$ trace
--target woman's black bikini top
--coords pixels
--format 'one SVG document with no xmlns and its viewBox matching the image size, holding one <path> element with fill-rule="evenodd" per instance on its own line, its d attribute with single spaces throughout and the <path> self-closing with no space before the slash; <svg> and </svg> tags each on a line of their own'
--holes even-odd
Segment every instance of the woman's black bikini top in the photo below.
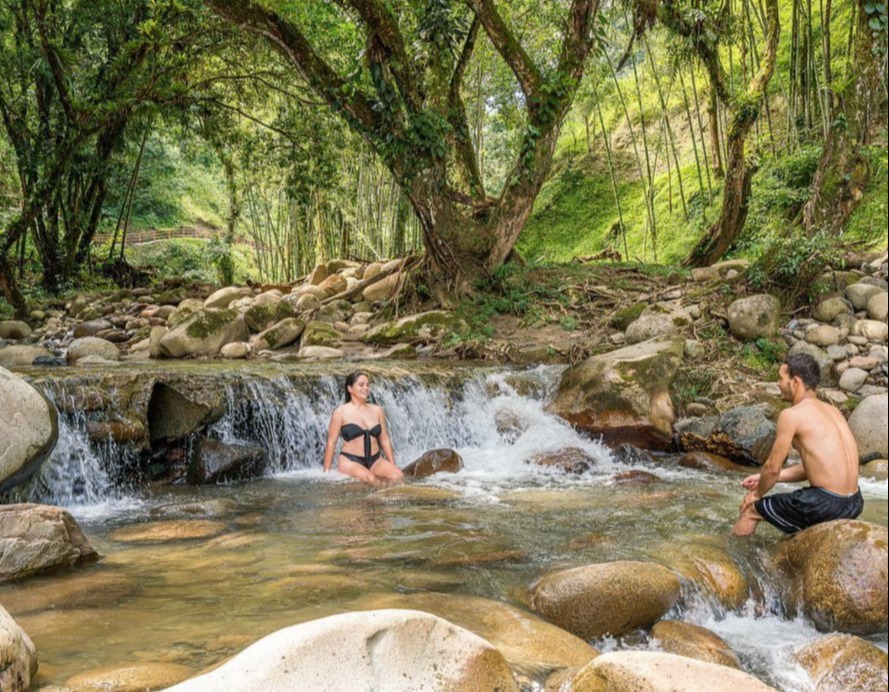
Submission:
<svg viewBox="0 0 889 692">
<path fill-rule="evenodd" d="M 371 437 L 379 438 L 382 432 L 382 428 L 380 423 L 369 429 L 364 429 L 359 424 L 349 423 L 341 426 L 341 434 L 343 439 L 347 442 L 362 436 L 364 437 L 364 460 L 370 460 L 372 456 L 371 451 Z"/>
</svg>

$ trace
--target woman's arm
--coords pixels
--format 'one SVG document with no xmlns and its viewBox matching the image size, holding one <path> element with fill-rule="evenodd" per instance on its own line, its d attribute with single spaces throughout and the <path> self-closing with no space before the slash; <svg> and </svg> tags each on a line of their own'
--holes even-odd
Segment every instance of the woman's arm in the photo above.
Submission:
<svg viewBox="0 0 889 692">
<path fill-rule="evenodd" d="M 386 458 L 389 461 L 394 465 L 395 463 L 395 459 L 394 452 L 389 435 L 384 411 L 380 407 L 380 414 L 381 434 L 379 440 L 380 446 L 383 451 Z"/>
<path fill-rule="evenodd" d="M 337 408 L 332 415 L 330 421 L 323 463 L 323 471 L 326 472 L 330 471 L 332 465 L 337 439 L 340 434 L 342 423 L 342 416 L 341 409 Z"/>
</svg>

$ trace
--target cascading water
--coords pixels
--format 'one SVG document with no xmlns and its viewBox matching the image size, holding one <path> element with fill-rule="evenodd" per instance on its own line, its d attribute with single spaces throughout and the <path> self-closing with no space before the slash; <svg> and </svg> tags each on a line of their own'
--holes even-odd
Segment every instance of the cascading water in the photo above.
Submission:
<svg viewBox="0 0 889 692">
<path fill-rule="evenodd" d="M 462 371 L 429 374 L 380 369 L 371 373 L 373 395 L 385 412 L 400 467 L 431 449 L 452 448 L 462 456 L 466 467 L 458 474 L 444 474 L 418 482 L 455 498 L 438 505 L 389 505 L 335 473 L 322 474 L 321 465 L 330 414 L 342 401 L 342 376 L 281 370 L 228 373 L 216 384 L 224 390 L 225 414 L 205 432 L 225 442 L 259 445 L 268 451 L 270 477 L 252 483 L 204 488 L 162 486 L 125 488 L 115 485 L 115 469 L 138 462 L 133 446 L 89 440 L 87 413 L 62 413 L 58 446 L 25 499 L 68 506 L 103 553 L 109 555 L 141 585 L 139 596 L 121 606 L 121 618 L 144 621 L 139 631 L 164 633 L 159 616 L 188 630 L 171 634 L 178 641 L 208 642 L 234 626 L 251 639 L 298 621 L 359 607 L 352 590 L 341 596 L 297 591 L 295 602 L 281 597 L 277 583 L 288 583 L 295 565 L 304 564 L 336 574 L 367 589 L 410 593 L 427 590 L 426 580 L 469 594 L 502 601 L 549 569 L 616 560 L 654 560 L 670 565 L 670 556 L 696 540 L 715 540 L 749 576 L 752 597 L 739 609 L 725 609 L 707 593 L 686 582 L 680 605 L 666 616 L 707 627 L 727 641 L 748 670 L 785 692 L 809 692 L 812 683 L 792 658 L 797 647 L 821 636 L 808 622 L 787 616 L 782 607 L 782 585 L 767 555 L 779 536 L 767 526 L 753 542 L 735 544 L 725 538 L 743 492 L 736 477 L 683 469 L 667 458 L 635 467 L 616 461 L 607 447 L 582 436 L 547 411 L 546 404 L 561 369 L 545 367 L 521 372 Z M 208 501 L 231 507 L 227 530 L 244 545 L 238 558 L 221 541 L 195 547 L 174 544 L 147 548 L 119 542 L 112 530 L 158 517 L 185 516 Z M 574 476 L 526 462 L 532 455 L 570 447 L 581 448 L 597 462 L 591 471 Z M 103 648 L 91 655 L 99 666 L 156 647 L 165 652 L 162 635 L 153 646 L 120 630 L 115 658 Z M 886 482 L 863 481 L 866 520 L 886 525 Z M 644 634 L 593 643 L 600 648 L 657 648 Z M 655 477 L 650 487 L 619 484 L 615 475 L 628 470 L 643 470 Z M 60 383 L 43 389 L 65 411 L 79 392 Z M 83 655 L 80 644 L 71 644 L 70 667 L 75 671 Z M 46 660 L 68 660 L 69 652 L 49 649 Z M 885 634 L 870 640 L 886 649 Z M 195 561 L 214 566 L 196 573 Z"/>
</svg>

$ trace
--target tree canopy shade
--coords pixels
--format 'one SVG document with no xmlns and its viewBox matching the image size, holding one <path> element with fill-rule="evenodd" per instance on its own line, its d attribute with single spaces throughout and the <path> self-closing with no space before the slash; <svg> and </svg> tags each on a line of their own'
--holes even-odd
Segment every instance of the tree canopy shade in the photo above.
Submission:
<svg viewBox="0 0 889 692">
<path fill-rule="evenodd" d="M 228 21 L 264 37 L 276 50 L 280 51 L 317 94 L 375 149 L 405 191 L 422 227 L 425 248 L 435 269 L 459 282 L 475 274 L 495 269 L 509 256 L 549 170 L 562 121 L 570 107 L 582 77 L 586 59 L 596 40 L 595 23 L 599 0 L 572 0 L 562 21 L 560 47 L 549 60 L 535 59 L 518 39 L 507 17 L 493 0 L 430 0 L 423 2 L 372 0 L 349 0 L 338 3 L 280 2 L 268 7 L 249 0 L 205 0 L 209 6 Z M 486 192 L 474 143 L 470 134 L 462 92 L 468 65 L 479 40 L 488 39 L 514 75 L 525 111 L 525 125 L 517 157 L 501 192 L 495 197 Z M 348 66 L 324 56 L 325 27 L 335 26 L 343 40 L 360 40 L 361 64 Z"/>
</svg>

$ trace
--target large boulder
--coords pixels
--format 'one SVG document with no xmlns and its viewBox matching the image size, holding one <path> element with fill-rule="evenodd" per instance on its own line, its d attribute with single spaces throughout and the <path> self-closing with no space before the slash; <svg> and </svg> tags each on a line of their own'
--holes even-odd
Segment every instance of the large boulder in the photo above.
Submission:
<svg viewBox="0 0 889 692">
<path fill-rule="evenodd" d="M 120 360 L 120 349 L 113 343 L 102 338 L 96 337 L 82 337 L 72 341 L 67 350 L 67 359 L 69 363 L 76 363 L 82 359 L 91 356 L 96 356 L 108 361 L 116 361 Z"/>
<path fill-rule="evenodd" d="M 810 287 L 809 294 L 813 301 L 834 296 L 840 296 L 844 295 L 846 288 L 849 286 L 859 282 L 860 276 L 853 272 L 845 271 L 831 271 L 823 274 L 814 281 Z"/>
<path fill-rule="evenodd" d="M 618 651 L 599 656 L 575 676 L 571 682 L 570 692 L 775 692 L 774 688 L 739 670 L 668 653 L 644 651 Z"/>
<path fill-rule="evenodd" d="M 209 438 L 203 438 L 200 443 L 188 468 L 187 479 L 191 485 L 204 485 L 253 479 L 263 475 L 268 461 L 267 451 L 260 447 L 245 445 L 228 444 Z"/>
<path fill-rule="evenodd" d="M 188 386 L 190 381 L 179 383 L 171 383 L 157 382 L 152 389 L 148 402 L 146 417 L 151 441 L 171 440 L 184 438 L 201 428 L 219 420 L 225 412 L 225 404 L 222 388 L 200 383 L 205 386 Z"/>
<path fill-rule="evenodd" d="M 539 579 L 531 588 L 531 608 L 549 621 L 586 640 L 607 636 L 621 636 L 636 629 L 649 626 L 660 618 L 677 603 L 680 593 L 680 580 L 666 567 L 653 563 L 627 561 L 597 564 L 551 573 Z"/>
<path fill-rule="evenodd" d="M 846 692 L 850 690 L 870 691 L 887 690 L 887 653 L 865 640 L 855 636 L 842 634 L 834 634 L 823 637 L 803 646 L 794 653 L 794 658 L 809 674 L 814 685 L 815 692 Z"/>
<path fill-rule="evenodd" d="M 450 449 L 439 449 L 428 451 L 403 469 L 404 476 L 412 478 L 424 478 L 439 473 L 458 473 L 463 467 L 463 461 L 458 453 Z"/>
<path fill-rule="evenodd" d="M 595 436 L 601 436 L 613 447 L 627 442 L 643 448 L 665 449 L 670 442 L 675 415 L 669 390 L 682 360 L 685 341 L 679 339 L 667 341 L 649 341 L 590 358 L 577 365 L 568 368 L 562 376 L 551 410 L 574 426 Z"/>
<path fill-rule="evenodd" d="M 32 330 L 30 326 L 25 322 L 13 320 L 0 321 L 0 339 L 17 340 L 25 339 L 31 336 Z"/>
<path fill-rule="evenodd" d="M 45 359 L 51 359 L 55 356 L 49 351 L 42 347 L 27 345 L 10 345 L 0 349 L 0 367 L 8 368 L 11 367 L 27 367 L 32 365 L 38 358 Z"/>
<path fill-rule="evenodd" d="M 571 447 L 551 451 L 539 452 L 532 455 L 526 462 L 540 467 L 560 470 L 566 473 L 577 475 L 587 472 L 597 465 L 596 459 L 581 448 Z"/>
<path fill-rule="evenodd" d="M 0 494 L 24 482 L 34 474 L 54 448 L 58 438 L 58 422 L 56 408 L 39 392 L 27 382 L 0 366 Z"/>
<path fill-rule="evenodd" d="M 801 341 L 793 345 L 788 352 L 788 356 L 792 356 L 802 354 L 808 355 L 815 359 L 819 366 L 821 371 L 821 385 L 826 386 L 832 386 L 836 384 L 838 380 L 837 368 L 835 362 L 828 353 L 813 344 Z"/>
<path fill-rule="evenodd" d="M 868 316 L 873 320 L 886 323 L 889 312 L 889 293 L 881 292 L 871 297 L 868 302 L 867 307 Z"/>
<path fill-rule="evenodd" d="M 813 310 L 812 317 L 819 322 L 824 323 L 833 323 L 839 316 L 852 314 L 853 310 L 849 304 L 845 299 L 838 297 L 833 297 L 819 303 Z"/>
<path fill-rule="evenodd" d="M 252 296 L 252 290 L 245 287 L 224 287 L 211 294 L 204 302 L 203 307 L 206 309 L 220 309 L 227 308 L 234 302 L 245 297 Z"/>
<path fill-rule="evenodd" d="M 745 340 L 753 340 L 761 338 L 770 338 L 776 336 L 781 322 L 781 303 L 776 297 L 766 294 L 761 294 L 740 299 L 731 304 L 728 310 L 728 317 L 731 333 L 737 338 Z"/>
<path fill-rule="evenodd" d="M 163 690 L 192 676 L 194 672 L 191 668 L 173 663 L 163 663 L 144 662 L 118 666 L 108 666 L 76 674 L 67 680 L 65 690 L 69 689 L 78 692 L 98 692 L 102 691 L 125 692 L 141 692 L 147 690 Z"/>
<path fill-rule="evenodd" d="M 845 296 L 856 311 L 862 311 L 867 309 L 870 299 L 875 296 L 886 291 L 878 286 L 860 282 L 848 286 L 845 290 Z"/>
<path fill-rule="evenodd" d="M 435 341 L 447 335 L 464 331 L 466 327 L 465 323 L 452 313 L 445 311 L 430 311 L 409 316 L 396 321 L 382 324 L 365 333 L 361 339 L 364 343 L 375 345 L 392 345 L 402 343 Z"/>
<path fill-rule="evenodd" d="M 334 347 L 339 341 L 340 335 L 332 325 L 325 322 L 313 321 L 306 325 L 302 334 L 301 345 L 303 347 L 317 346 L 322 347 Z"/>
<path fill-rule="evenodd" d="M 849 420 L 849 426 L 858 444 L 861 458 L 873 458 L 878 454 L 880 459 L 889 457 L 889 428 L 886 423 L 889 419 L 889 398 L 886 394 L 867 397 L 856 408 Z"/>
<path fill-rule="evenodd" d="M 866 320 L 860 320 L 851 328 L 851 335 L 856 336 L 863 337 L 873 342 L 885 342 L 889 336 L 889 325 L 885 322 L 868 319 Z"/>
<path fill-rule="evenodd" d="M 0 689 L 4 692 L 25 692 L 30 688 L 31 680 L 37 670 L 38 664 L 37 654 L 33 642 L 4 608 L 0 605 Z"/>
<path fill-rule="evenodd" d="M 651 631 L 651 638 L 658 643 L 663 651 L 690 658 L 733 668 L 740 669 L 741 665 L 738 656 L 731 649 L 726 642 L 713 632 L 703 627 L 683 622 L 666 620 L 656 623 Z"/>
<path fill-rule="evenodd" d="M 749 260 L 737 259 L 717 263 L 707 267 L 696 268 L 692 270 L 692 279 L 696 282 L 701 283 L 722 280 L 726 278 L 730 271 L 738 275 L 745 273 L 749 268 L 750 264 Z"/>
<path fill-rule="evenodd" d="M 646 312 L 628 326 L 626 332 L 626 339 L 629 344 L 640 343 L 655 338 L 671 337 L 677 333 L 677 327 L 669 314 L 657 312 Z"/>
<path fill-rule="evenodd" d="M 99 555 L 88 541 L 71 515 L 60 508 L 33 504 L 0 505 L 0 582 L 20 579 L 39 573 L 96 561 Z"/>
<path fill-rule="evenodd" d="M 750 585 L 745 573 L 716 537 L 706 537 L 693 540 L 684 540 L 672 543 L 667 543 L 656 557 L 678 573 L 696 589 L 714 598 L 727 610 L 739 610 L 746 602 L 750 594 Z"/>
<path fill-rule="evenodd" d="M 792 581 L 791 604 L 806 615 L 820 631 L 835 631 L 864 635 L 887 632 L 887 531 L 885 527 L 854 520 L 838 520 L 811 527 L 780 543 L 776 550 L 776 562 Z"/>
<path fill-rule="evenodd" d="M 746 406 L 732 409 L 723 414 L 716 429 L 716 433 L 723 433 L 737 445 L 748 452 L 757 462 L 762 463 L 767 459 L 775 440 L 776 434 L 776 426 L 768 417 L 764 408 L 760 406 Z"/>
<path fill-rule="evenodd" d="M 72 332 L 72 336 L 76 339 L 87 337 L 94 336 L 101 332 L 109 330 L 113 328 L 111 322 L 105 319 L 97 319 L 95 320 L 89 320 L 76 325 Z"/>
<path fill-rule="evenodd" d="M 503 655 L 475 634 L 428 613 L 406 610 L 380 610 L 358 613 L 347 613 L 305 623 L 278 631 L 262 639 L 214 670 L 170 688 L 168 692 L 216 692 L 220 690 L 241 690 L 330 689 L 405 691 L 428 690 L 500 690 L 504 692 L 517 692 L 518 686 Z"/>
<path fill-rule="evenodd" d="M 257 350 L 276 350 L 290 345 L 297 341 L 303 333 L 305 329 L 305 322 L 297 318 L 291 317 L 285 319 L 255 336 L 250 344 Z"/>
<path fill-rule="evenodd" d="M 255 304 L 248 308 L 244 314 L 244 318 L 247 325 L 250 330 L 255 333 L 259 333 L 288 318 L 293 318 L 295 315 L 294 307 L 286 301 L 279 300 L 272 302 L 265 302 Z"/>
<path fill-rule="evenodd" d="M 394 296 L 398 289 L 403 275 L 399 272 L 396 272 L 367 286 L 363 291 L 362 296 L 363 300 L 372 303 L 380 301 L 388 300 Z"/>
<path fill-rule="evenodd" d="M 249 331 L 243 318 L 237 311 L 228 309 L 198 311 L 176 326 L 160 339 L 159 347 L 165 356 L 175 358 L 193 355 L 216 355 L 226 343 L 247 341 Z"/>
</svg>

